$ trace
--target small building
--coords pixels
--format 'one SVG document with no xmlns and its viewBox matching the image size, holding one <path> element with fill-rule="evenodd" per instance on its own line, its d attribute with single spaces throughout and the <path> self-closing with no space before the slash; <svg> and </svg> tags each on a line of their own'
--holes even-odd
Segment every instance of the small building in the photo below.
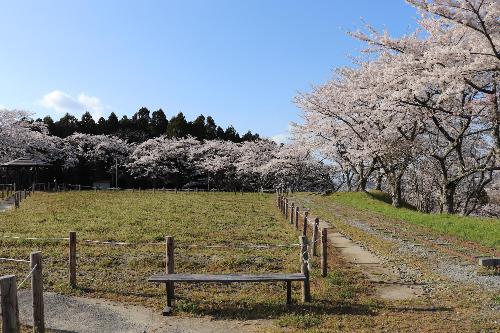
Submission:
<svg viewBox="0 0 500 333">
<path fill-rule="evenodd" d="M 4 176 L 6 182 L 11 182 L 16 184 L 18 189 L 27 188 L 33 184 L 39 182 L 38 175 L 40 168 L 47 168 L 52 166 L 52 165 L 41 160 L 34 158 L 26 157 L 23 157 L 4 163 L 0 165 L 5 171 Z"/>
<path fill-rule="evenodd" d="M 103 189 L 107 189 L 111 188 L 111 182 L 108 180 L 96 180 L 98 181 L 94 181 L 92 185 L 94 187 L 92 188 Z"/>
</svg>

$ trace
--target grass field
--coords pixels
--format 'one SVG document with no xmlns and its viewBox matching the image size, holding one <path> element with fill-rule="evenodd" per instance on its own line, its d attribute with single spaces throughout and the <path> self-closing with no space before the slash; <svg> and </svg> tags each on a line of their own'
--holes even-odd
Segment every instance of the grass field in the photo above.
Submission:
<svg viewBox="0 0 500 333">
<path fill-rule="evenodd" d="M 285 221 L 274 205 L 274 195 L 219 193 L 125 192 L 97 192 L 39 193 L 21 203 L 21 209 L 0 213 L 0 257 L 27 259 L 30 251 L 41 250 L 44 257 L 44 290 L 74 295 L 104 298 L 131 304 L 139 304 L 154 308 L 158 313 L 165 304 L 165 287 L 146 282 L 149 275 L 164 271 L 164 235 L 174 236 L 176 243 L 175 266 L 176 272 L 203 273 L 272 272 L 299 272 L 299 251 L 297 247 L 274 247 L 259 249 L 236 245 L 259 244 L 281 245 L 298 243 L 298 234 L 291 225 Z M 203 284 L 198 285 L 176 284 L 176 315 L 189 316 L 210 315 L 218 318 L 259 319 L 272 319 L 275 325 L 270 332 L 368 332 L 377 331 L 400 332 L 446 332 L 450 318 L 456 318 L 461 323 L 454 326 L 465 332 L 474 331 L 474 327 L 487 328 L 492 327 L 489 319 L 478 312 L 478 299 L 486 299 L 489 295 L 478 296 L 476 291 L 454 289 L 443 297 L 428 296 L 410 301 L 383 301 L 374 294 L 375 287 L 363 275 L 360 268 L 341 259 L 337 248 L 330 247 L 329 270 L 327 278 L 319 277 L 318 260 L 314 261 L 311 281 L 312 303 L 285 306 L 285 285 L 271 283 L 231 285 Z M 335 202 L 348 216 L 355 216 L 357 211 L 364 211 L 366 217 L 393 214 L 393 208 L 363 194 L 347 194 L 327 196 L 297 194 L 318 214 L 327 217 L 319 208 Z M 1 236 L 39 237 L 43 238 L 66 237 L 72 229 L 78 232 L 78 288 L 73 289 L 68 286 L 67 254 L 68 246 L 66 241 L 48 240 L 26 240 L 6 238 Z M 28 264 L 0 262 L 0 275 L 15 273 L 21 280 L 29 272 Z M 134 243 L 131 245 L 117 246 L 84 243 L 85 239 L 105 241 L 120 241 Z M 294 301 L 300 300 L 300 286 L 296 282 L 293 293 Z M 216 244 L 229 246 L 222 248 L 208 248 L 203 246 Z M 407 211 L 408 216 L 419 217 L 417 212 Z M 493 223 L 497 221 L 484 220 L 484 224 Z"/>
<path fill-rule="evenodd" d="M 379 214 L 385 217 L 402 220 L 409 223 L 415 224 L 429 228 L 440 233 L 455 236 L 465 240 L 476 242 L 485 246 L 500 249 L 500 219 L 472 217 L 444 214 L 427 214 L 406 208 L 395 208 L 387 203 L 387 196 L 380 192 L 373 191 L 369 193 L 358 192 L 356 193 L 342 193 L 334 194 L 328 197 L 329 200 L 361 210 Z"/>
<path fill-rule="evenodd" d="M 239 247 L 230 245 L 264 244 L 277 245 L 298 244 L 298 234 L 282 217 L 274 205 L 273 195 L 220 193 L 100 192 L 67 192 L 56 194 L 39 193 L 23 202 L 20 209 L 0 213 L 0 257 L 27 259 L 31 251 L 39 250 L 43 252 L 45 289 L 61 293 L 103 298 L 153 307 L 159 311 L 165 304 L 165 287 L 146 282 L 151 274 L 164 271 L 164 244 L 148 244 L 163 241 L 166 234 L 174 236 L 176 244 L 175 257 L 176 272 L 203 273 L 272 272 L 299 272 L 299 247 L 273 247 L 262 249 Z M 370 312 L 370 299 L 365 303 L 356 302 L 364 284 L 353 274 L 343 274 L 340 267 L 329 279 L 319 279 L 319 269 L 312 271 L 312 295 L 314 303 L 306 305 L 299 303 L 290 308 L 285 305 L 285 285 L 273 283 L 220 285 L 212 284 L 188 285 L 179 283 L 176 287 L 176 314 L 208 314 L 220 317 L 275 319 L 279 325 L 298 327 L 314 326 L 323 315 L 343 311 Z M 71 230 L 77 231 L 78 245 L 78 289 L 71 289 L 68 284 L 67 255 L 67 241 L 10 239 L 1 236 L 14 236 L 48 238 L 67 237 Z M 28 273 L 28 264 L 0 262 L 0 275 L 15 273 L 20 279 Z M 130 242 L 134 245 L 120 246 L 90 244 L 80 241 L 85 239 L 105 241 Z M 293 297 L 298 302 L 300 298 L 300 284 L 295 282 Z M 202 246 L 216 244 L 230 246 L 226 248 L 207 248 Z"/>
</svg>

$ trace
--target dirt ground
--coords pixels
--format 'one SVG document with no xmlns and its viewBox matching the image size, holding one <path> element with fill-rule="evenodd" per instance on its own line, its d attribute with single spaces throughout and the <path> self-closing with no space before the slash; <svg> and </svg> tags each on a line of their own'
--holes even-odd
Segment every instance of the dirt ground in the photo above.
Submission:
<svg viewBox="0 0 500 333">
<path fill-rule="evenodd" d="M 215 320 L 206 317 L 202 318 L 169 316 L 165 317 L 149 308 L 138 306 L 126 306 L 122 304 L 105 300 L 93 299 L 61 295 L 47 291 L 44 296 L 46 327 L 54 332 L 68 332 L 91 333 L 103 332 L 110 333 L 134 333 L 138 332 L 171 333 L 213 333 L 226 332 L 230 333 L 247 332 L 254 332 L 270 326 L 272 322 L 264 320 L 249 320 L 245 321 L 233 320 Z M 31 294 L 28 290 L 19 291 L 19 306 L 21 323 L 28 326 L 32 321 Z"/>
</svg>

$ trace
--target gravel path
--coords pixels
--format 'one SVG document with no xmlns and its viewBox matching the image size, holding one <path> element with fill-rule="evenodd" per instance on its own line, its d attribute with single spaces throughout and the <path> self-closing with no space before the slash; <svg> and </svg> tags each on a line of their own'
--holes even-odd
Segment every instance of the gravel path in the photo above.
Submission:
<svg viewBox="0 0 500 333">
<path fill-rule="evenodd" d="M 427 262 L 435 273 L 445 276 L 453 281 L 471 283 L 483 288 L 492 289 L 500 289 L 500 277 L 489 275 L 478 275 L 478 265 L 470 263 L 460 258 L 451 256 L 428 247 L 420 243 L 416 243 L 410 239 L 403 239 L 396 235 L 387 233 L 382 230 L 375 229 L 365 222 L 352 220 L 346 222 L 360 229 L 385 241 L 396 244 L 398 248 L 398 252 L 409 256 L 416 257 Z M 447 244 L 444 240 L 436 239 L 429 240 L 436 244 Z"/>
<path fill-rule="evenodd" d="M 328 239 L 340 252 L 345 260 L 352 264 L 363 267 L 363 272 L 376 286 L 378 296 L 383 299 L 392 300 L 404 300 L 413 299 L 420 296 L 424 293 L 423 287 L 412 280 L 404 279 L 399 272 L 393 270 L 388 266 L 376 255 L 353 241 L 349 238 L 338 232 L 328 233 Z M 330 223 L 320 220 L 319 228 L 331 228 Z"/>
<path fill-rule="evenodd" d="M 230 320 L 215 320 L 207 317 L 197 318 L 164 317 L 148 308 L 137 306 L 127 306 L 117 303 L 103 300 L 66 296 L 50 292 L 44 292 L 44 299 L 46 327 L 56 332 L 107 333 L 133 333 L 137 332 L 174 333 L 217 333 L 221 332 L 236 333 L 256 332 L 271 325 L 271 321 L 263 320 L 250 320 L 246 321 Z M 32 321 L 31 294 L 30 290 L 23 290 L 18 292 L 20 317 L 22 324 L 30 325 Z"/>
<path fill-rule="evenodd" d="M 470 284 L 488 290 L 500 290 L 500 276 L 478 274 L 479 267 L 473 257 L 483 254 L 478 250 L 471 248 L 467 248 L 464 255 L 457 250 L 461 245 L 451 243 L 443 237 L 437 237 L 421 233 L 417 227 L 396 221 L 385 221 L 378 219 L 360 219 L 353 216 L 357 215 L 350 211 L 342 215 L 342 207 L 340 207 L 333 203 L 322 207 L 345 224 L 372 236 L 381 241 L 395 246 L 397 250 L 392 253 L 374 253 L 379 260 L 381 266 L 393 271 L 404 284 L 420 285 L 424 292 L 432 291 L 432 287 L 427 282 L 418 268 L 412 265 L 404 264 L 401 257 L 422 263 L 433 273 L 443 277 L 452 282 Z M 303 198 L 302 203 L 312 208 L 313 214 L 315 203 L 313 198 Z M 371 244 L 363 244 L 359 242 L 353 242 L 363 249 Z"/>
<path fill-rule="evenodd" d="M 14 201 L 13 197 L 11 197 L 5 200 L 0 200 L 0 212 L 2 212 L 13 208 L 14 206 Z"/>
</svg>

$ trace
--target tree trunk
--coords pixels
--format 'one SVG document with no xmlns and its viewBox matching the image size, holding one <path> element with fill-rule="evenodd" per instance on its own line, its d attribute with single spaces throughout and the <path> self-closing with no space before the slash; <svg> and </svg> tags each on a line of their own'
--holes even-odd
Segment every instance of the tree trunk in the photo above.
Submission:
<svg viewBox="0 0 500 333">
<path fill-rule="evenodd" d="M 456 190 L 456 187 L 454 183 L 449 183 L 444 186 L 444 187 L 442 191 L 442 199 L 441 199 L 443 207 L 443 212 L 446 212 L 447 214 L 451 214 L 455 213 L 454 204 L 454 198 Z"/>
<path fill-rule="evenodd" d="M 366 191 L 367 181 L 368 179 L 365 177 L 360 177 L 356 190 L 358 192 L 362 191 L 364 192 Z"/>
<path fill-rule="evenodd" d="M 392 206 L 397 207 L 395 208 L 400 208 L 402 204 L 402 196 L 401 181 L 401 177 L 397 177 L 391 180 L 392 176 L 388 179 L 390 180 L 391 196 L 392 202 Z"/>
<path fill-rule="evenodd" d="M 381 191 L 382 191 L 382 186 L 383 174 L 380 172 L 379 172 L 376 179 L 377 183 L 376 188 L 376 190 Z"/>
</svg>

